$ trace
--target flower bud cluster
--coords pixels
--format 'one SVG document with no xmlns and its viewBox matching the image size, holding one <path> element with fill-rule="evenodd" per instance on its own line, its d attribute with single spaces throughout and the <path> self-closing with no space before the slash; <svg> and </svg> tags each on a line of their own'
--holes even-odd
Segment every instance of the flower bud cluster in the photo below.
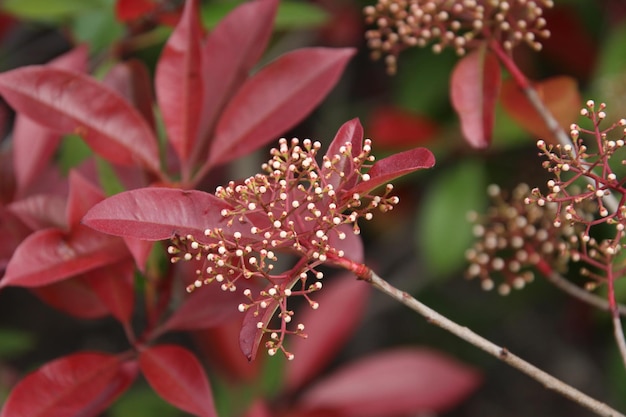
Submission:
<svg viewBox="0 0 626 417">
<path fill-rule="evenodd" d="M 404 49 L 415 46 L 423 47 L 431 43 L 434 52 L 438 53 L 447 47 L 453 48 L 457 54 L 462 55 L 477 44 L 477 40 L 492 39 L 500 43 L 507 51 L 523 42 L 536 50 L 542 49 L 539 40 L 549 36 L 542 10 L 553 6 L 553 0 L 461 0 L 457 1 L 441 0 L 379 0 L 375 6 L 367 6 L 364 10 L 366 23 L 377 27 L 366 32 L 366 38 L 374 59 L 378 59 L 384 56 L 389 73 L 395 73 L 399 53 Z"/>
<path fill-rule="evenodd" d="M 239 183 L 231 182 L 224 187 L 218 187 L 215 194 L 228 207 L 221 210 L 221 215 L 227 222 L 225 227 L 206 230 L 201 240 L 188 235 L 174 238 L 169 250 L 173 262 L 181 260 L 200 260 L 204 264 L 197 272 L 197 279 L 188 288 L 188 292 L 215 281 L 226 291 L 236 291 L 240 282 L 259 281 L 265 282 L 265 289 L 255 294 L 247 284 L 243 293 L 250 301 L 239 306 L 240 312 L 250 312 L 259 318 L 259 329 L 271 336 L 265 346 L 271 355 L 281 350 L 290 359 L 290 355 L 283 347 L 284 336 L 289 333 L 304 336 L 302 323 L 294 330 L 287 330 L 294 313 L 286 302 L 293 295 L 303 296 L 312 308 L 317 308 L 317 303 L 309 298 L 310 293 L 320 290 L 323 273 L 317 268 L 324 263 L 332 264 L 346 256 L 342 247 L 349 248 L 344 242 L 348 233 L 360 234 L 359 220 L 372 218 L 375 211 L 388 212 L 398 203 L 398 198 L 390 194 L 394 187 L 389 183 L 381 195 L 354 191 L 357 184 L 371 180 L 367 171 L 375 159 L 371 153 L 371 140 L 365 140 L 361 151 L 354 156 L 351 142 L 339 147 L 337 154 L 317 157 L 322 144 L 306 139 L 302 141 L 294 138 L 290 141 L 281 138 L 278 147 L 271 150 L 271 159 L 262 166 L 263 173 L 252 176 Z M 274 312 L 281 321 L 278 329 L 269 329 L 266 312 Z M 285 261 L 279 260 L 279 254 L 284 254 L 287 262 L 294 254 L 299 259 L 294 266 L 285 267 Z M 312 285 L 308 283 L 309 278 L 316 279 Z M 300 282 L 299 289 L 293 289 Z"/>
<path fill-rule="evenodd" d="M 570 136 L 573 144 L 551 146 L 540 140 L 537 145 L 541 155 L 547 159 L 542 166 L 554 176 L 547 182 L 547 192 L 543 193 L 537 188 L 533 189 L 525 203 L 540 206 L 553 202 L 558 207 L 552 224 L 556 227 L 564 225 L 583 225 L 584 230 L 579 243 L 583 245 L 580 250 L 583 255 L 588 254 L 586 246 L 593 244 L 592 258 L 612 256 L 621 250 L 623 233 L 626 222 L 626 190 L 623 186 L 624 180 L 617 175 L 618 164 L 625 165 L 623 148 L 626 142 L 626 119 L 622 119 L 605 128 L 601 126 L 606 118 L 606 105 L 602 103 L 597 105 L 590 99 L 581 111 L 581 115 L 592 123 L 591 129 L 586 129 L 576 124 L 570 125 Z M 599 224 L 608 224 L 615 228 L 609 240 L 595 242 L 590 229 Z"/>
<path fill-rule="evenodd" d="M 479 278 L 484 291 L 496 288 L 501 295 L 508 295 L 512 289 L 521 289 L 534 280 L 536 269 L 545 274 L 547 265 L 552 270 L 562 270 L 566 268 L 569 257 L 569 240 L 576 235 L 573 227 L 554 228 L 552 224 L 556 208 L 556 204 L 528 205 L 523 202 L 529 194 L 530 188 L 525 184 L 520 184 L 513 191 L 510 196 L 504 195 L 497 185 L 490 185 L 487 190 L 491 203 L 485 215 L 470 213 L 470 220 L 475 223 L 473 231 L 477 240 L 472 248 L 466 252 L 466 258 L 470 264 L 465 275 L 469 279 Z"/>
</svg>

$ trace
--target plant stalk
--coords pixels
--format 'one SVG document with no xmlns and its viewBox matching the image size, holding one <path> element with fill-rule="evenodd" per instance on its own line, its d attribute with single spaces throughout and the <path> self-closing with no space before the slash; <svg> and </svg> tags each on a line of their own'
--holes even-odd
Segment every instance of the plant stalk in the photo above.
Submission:
<svg viewBox="0 0 626 417">
<path fill-rule="evenodd" d="M 589 396 L 515 355 L 505 348 L 497 345 L 474 332 L 468 328 L 460 325 L 422 303 L 407 293 L 396 288 L 380 277 L 372 270 L 361 265 L 352 269 L 360 279 L 369 283 L 375 288 L 403 304 L 424 317 L 429 322 L 451 333 L 524 373 L 539 382 L 545 387 L 558 393 L 600 416 L 609 417 L 626 417 L 625 415 L 605 404 Z"/>
</svg>

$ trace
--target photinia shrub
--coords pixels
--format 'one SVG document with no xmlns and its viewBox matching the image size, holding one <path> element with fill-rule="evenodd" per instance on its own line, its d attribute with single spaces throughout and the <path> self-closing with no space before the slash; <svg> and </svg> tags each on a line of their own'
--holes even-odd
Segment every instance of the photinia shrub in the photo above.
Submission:
<svg viewBox="0 0 626 417">
<path fill-rule="evenodd" d="M 124 330 L 130 348 L 116 353 L 81 351 L 62 356 L 36 369 L 16 384 L 0 412 L 0 416 L 96 416 L 103 412 L 142 375 L 157 394 L 178 409 L 199 416 L 217 416 L 212 389 L 201 359 L 189 348 L 161 340 L 166 333 L 203 331 L 239 320 L 241 355 L 254 360 L 259 347 L 294 358 L 285 335 L 306 336 L 303 323 L 291 323 L 295 310 L 289 297 L 301 296 L 316 310 L 325 265 L 355 270 L 364 261 L 358 223 L 369 220 L 375 211 L 389 212 L 398 202 L 388 181 L 434 165 L 434 155 L 421 147 L 375 160 L 358 118 L 343 124 L 323 156 L 319 141 L 281 139 L 259 174 L 242 181 L 227 181 L 219 168 L 261 148 L 302 121 L 333 89 L 356 50 L 349 48 L 302 48 L 288 52 L 260 67 L 259 62 L 270 40 L 278 0 L 256 0 L 237 6 L 207 34 L 199 19 L 199 1 L 187 0 L 181 11 L 171 10 L 166 3 L 117 1 L 115 15 L 133 32 L 139 25 L 176 22 L 156 62 L 153 81 L 145 64 L 134 58 L 113 63 L 101 80 L 89 74 L 88 45 L 78 46 L 48 64 L 21 67 L 0 73 L 0 95 L 16 113 L 10 154 L 2 153 L 3 184 L 0 190 L 1 271 L 0 289 L 23 286 L 54 308 L 83 320 L 112 316 Z M 477 372 L 431 351 L 408 349 L 361 360 L 327 383 L 338 393 L 346 392 L 345 384 L 361 386 L 363 395 L 339 399 L 317 386 L 296 407 L 309 414 L 323 410 L 342 416 L 363 415 L 373 403 L 397 413 L 445 409 L 459 402 L 478 385 Z M 309 359 L 286 373 L 286 393 L 301 388 L 314 377 L 314 364 L 328 363 L 355 325 L 363 306 L 367 285 L 340 277 L 329 293 L 319 316 L 303 314 L 319 338 L 310 347 L 293 342 L 293 349 Z M 71 168 L 67 177 L 59 173 L 53 157 L 68 135 L 83 140 L 91 154 Z M 373 397 L 364 380 L 382 368 L 405 376 Z M 421 370 L 449 376 L 430 387 L 441 396 L 435 401 L 413 395 L 413 384 L 425 385 Z M 333 304 L 341 307 L 346 318 L 333 324 L 333 338 L 321 337 L 320 323 L 330 320 Z M 339 300 L 346 290 L 355 295 L 349 304 Z M 270 406 L 260 397 L 251 410 Z M 214 194 L 202 190 L 223 183 Z M 166 252 L 157 241 L 170 241 Z"/>
</svg>

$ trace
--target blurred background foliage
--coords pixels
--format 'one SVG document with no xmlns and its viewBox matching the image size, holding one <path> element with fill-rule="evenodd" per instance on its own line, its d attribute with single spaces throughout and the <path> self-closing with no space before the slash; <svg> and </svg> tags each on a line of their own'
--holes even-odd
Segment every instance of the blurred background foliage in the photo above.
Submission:
<svg viewBox="0 0 626 417">
<path fill-rule="evenodd" d="M 614 346 L 609 316 L 569 298 L 541 279 L 519 292 L 504 297 L 482 291 L 477 283 L 464 280 L 464 253 L 472 241 L 472 227 L 465 217 L 469 210 L 483 211 L 487 203 L 485 189 L 492 182 L 508 190 L 520 182 L 541 186 L 545 175 L 535 149 L 536 137 L 514 121 L 499 107 L 492 147 L 483 151 L 472 150 L 463 140 L 449 100 L 449 75 L 458 58 L 449 50 L 437 56 L 427 49 L 410 49 L 400 56 L 397 76 L 386 76 L 383 63 L 370 61 L 363 38 L 362 7 L 372 2 L 352 0 L 281 1 L 272 44 L 261 64 L 288 50 L 304 46 L 355 46 L 359 51 L 336 89 L 310 117 L 284 136 L 310 137 L 328 143 L 342 122 L 359 116 L 378 157 L 414 146 L 427 146 L 437 155 L 436 168 L 410 176 L 396 185 L 402 202 L 392 214 L 379 216 L 363 228 L 367 263 L 393 284 L 408 291 L 436 309 L 601 400 L 626 409 L 626 375 Z M 0 72 L 25 65 L 44 63 L 82 42 L 90 47 L 91 73 L 100 78 L 118 60 L 139 58 L 152 70 L 171 29 L 182 1 L 165 0 L 161 3 L 171 13 L 160 20 L 139 18 L 121 22 L 116 14 L 116 0 L 0 0 Z M 539 81 L 559 74 L 576 78 L 583 98 L 607 102 L 610 121 L 626 116 L 626 3 L 621 0 L 555 0 L 556 6 L 545 15 L 553 35 L 539 54 L 524 49 L 516 50 L 516 62 L 530 78 Z M 382 295 L 375 294 L 356 334 L 333 364 L 385 347 L 400 345 L 423 345 L 436 347 L 479 367 L 485 373 L 484 386 L 472 398 L 446 416 L 475 416 L 588 415 L 585 411 L 552 393 L 522 375 L 447 334 Z M 20 375 L 46 361 L 79 348 L 115 348 L 125 340 L 113 320 L 81 321 L 54 311 L 23 290 L 10 288 L 0 293 L 0 402 Z M 222 416 L 234 415 L 238 401 L 260 391 L 270 395 L 275 392 L 282 358 L 274 358 L 263 365 L 260 380 L 235 383 L 214 376 L 211 380 Z M 145 384 L 137 384 L 106 414 L 110 417 L 179 416 L 184 414 L 161 401 Z M 208 30 L 240 1 L 202 1 L 202 18 Z M 68 137 L 57 158 L 65 169 L 76 164 L 90 151 Z M 266 152 L 261 152 L 232 165 L 229 174 L 238 178 L 255 171 Z M 1 148 L 7 149 L 11 138 L 6 136 L 12 115 L 8 107 L 0 103 Z"/>
</svg>

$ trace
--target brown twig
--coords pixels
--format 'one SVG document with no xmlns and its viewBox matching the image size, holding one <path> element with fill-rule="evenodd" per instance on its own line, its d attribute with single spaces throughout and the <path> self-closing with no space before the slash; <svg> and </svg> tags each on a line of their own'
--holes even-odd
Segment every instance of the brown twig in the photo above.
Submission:
<svg viewBox="0 0 626 417">
<path fill-rule="evenodd" d="M 444 316 L 417 300 L 409 294 L 394 287 L 371 270 L 361 265 L 352 269 L 361 279 L 369 283 L 378 290 L 395 299 L 424 317 L 427 321 L 449 332 L 526 374 L 548 388 L 577 403 L 600 416 L 609 417 L 626 417 L 625 415 L 605 404 L 587 395 L 522 359 L 503 347 L 497 345 L 474 332 L 468 328 L 460 325 Z"/>
<path fill-rule="evenodd" d="M 545 275 L 546 279 L 555 286 L 569 295 L 597 308 L 604 311 L 610 312 L 611 310 L 609 303 L 607 300 L 595 294 L 589 292 L 566 279 L 558 273 L 554 271 Z M 619 315 L 626 316 L 626 305 L 618 304 L 617 307 Z"/>
</svg>

